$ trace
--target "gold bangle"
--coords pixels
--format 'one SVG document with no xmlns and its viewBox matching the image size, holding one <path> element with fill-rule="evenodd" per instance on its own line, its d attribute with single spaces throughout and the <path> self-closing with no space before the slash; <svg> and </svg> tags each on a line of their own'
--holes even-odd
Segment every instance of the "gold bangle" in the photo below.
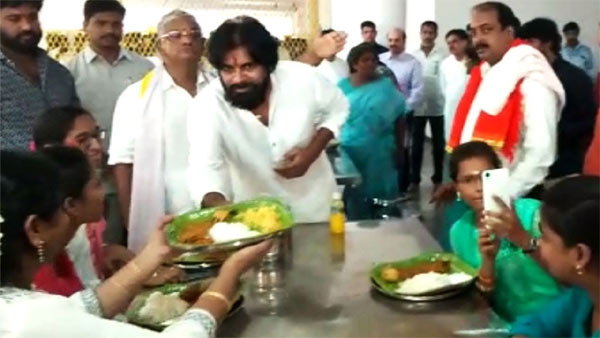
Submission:
<svg viewBox="0 0 600 338">
<path fill-rule="evenodd" d="M 211 297 L 217 299 L 221 301 L 226 305 L 227 311 L 228 313 L 232 306 L 232 305 L 228 298 L 222 294 L 218 292 L 212 291 L 206 291 L 200 296 L 203 298 L 207 297 Z"/>
</svg>

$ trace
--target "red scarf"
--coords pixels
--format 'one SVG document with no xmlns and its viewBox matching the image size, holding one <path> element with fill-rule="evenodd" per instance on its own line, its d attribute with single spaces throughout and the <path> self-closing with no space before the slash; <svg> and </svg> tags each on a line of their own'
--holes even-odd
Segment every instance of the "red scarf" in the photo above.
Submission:
<svg viewBox="0 0 600 338">
<path fill-rule="evenodd" d="M 83 290 L 83 285 L 76 273 L 74 266 L 66 252 L 63 252 L 56 257 L 54 264 L 45 264 L 38 270 L 34 277 L 33 283 L 35 289 L 45 291 L 49 293 L 68 297 L 77 292 Z"/>
<path fill-rule="evenodd" d="M 520 86 L 523 80 L 522 78 L 516 85 L 513 91 L 508 98 L 506 103 L 502 110 L 496 115 L 491 115 L 482 110 L 476 122 L 471 141 L 484 141 L 498 151 L 512 163 L 516 147 L 520 138 L 520 130 L 523 120 L 522 97 Z M 460 143 L 463 129 L 472 104 L 476 96 L 482 81 L 481 64 L 472 69 L 471 76 L 464 93 L 457 107 L 456 113 L 453 122 L 450 137 L 447 146 L 447 150 L 450 154 Z M 524 41 L 517 39 L 512 43 L 511 48 L 525 43 Z"/>
</svg>

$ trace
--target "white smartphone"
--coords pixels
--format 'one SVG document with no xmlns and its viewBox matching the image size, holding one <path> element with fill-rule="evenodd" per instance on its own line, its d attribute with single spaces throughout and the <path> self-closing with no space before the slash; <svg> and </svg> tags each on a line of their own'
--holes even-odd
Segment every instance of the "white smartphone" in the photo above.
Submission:
<svg viewBox="0 0 600 338">
<path fill-rule="evenodd" d="M 504 168 L 499 169 L 486 170 L 481 173 L 482 177 L 483 200 L 484 210 L 488 211 L 499 212 L 502 207 L 492 198 L 495 196 L 499 197 L 506 205 L 510 207 L 510 199 L 507 193 L 506 188 L 509 182 L 509 174 L 508 169 Z"/>
</svg>

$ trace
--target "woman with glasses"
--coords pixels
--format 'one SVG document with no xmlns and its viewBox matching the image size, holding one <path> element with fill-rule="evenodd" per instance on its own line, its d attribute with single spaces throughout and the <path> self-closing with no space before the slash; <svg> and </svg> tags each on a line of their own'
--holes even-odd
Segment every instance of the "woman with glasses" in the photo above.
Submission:
<svg viewBox="0 0 600 338">
<path fill-rule="evenodd" d="M 67 177 L 63 187 L 66 195 L 72 199 L 70 217 L 74 225 L 81 225 L 66 249 L 54 266 L 46 265 L 39 272 L 34 281 L 37 288 L 52 293 L 68 296 L 86 287 L 97 285 L 104 278 L 109 277 L 134 257 L 134 254 L 121 245 L 113 244 L 104 244 L 103 239 L 106 223 L 103 217 L 105 194 L 104 189 L 89 189 L 97 193 L 85 194 L 87 181 L 77 186 L 75 178 L 82 175 L 73 168 L 64 168 L 65 174 L 75 177 Z M 59 146 L 77 148 L 85 154 L 93 170 L 93 178 L 99 180 L 104 162 L 103 133 L 92 115 L 83 108 L 67 106 L 50 109 L 39 117 L 34 127 L 34 142 L 38 151 Z M 160 268 L 148 284 L 159 284 L 169 280 L 174 281 L 179 279 L 182 274 L 180 270 Z M 87 195 L 94 197 L 87 199 Z"/>
<path fill-rule="evenodd" d="M 547 274 L 539 264 L 540 260 L 536 250 L 537 240 L 540 236 L 539 201 L 530 199 L 516 199 L 510 208 L 498 200 L 503 206 L 501 212 L 496 213 L 483 210 L 483 196 L 481 175 L 484 170 L 501 168 L 501 162 L 493 148 L 483 142 L 475 141 L 461 144 L 451 154 L 449 171 L 460 199 L 464 201 L 469 208 L 458 221 L 453 224 L 450 231 L 450 240 L 451 246 L 456 255 L 480 271 L 476 285 L 480 291 L 489 297 L 495 311 L 505 319 L 511 321 L 517 316 L 534 311 L 560 292 L 560 288 L 553 278 Z"/>
</svg>

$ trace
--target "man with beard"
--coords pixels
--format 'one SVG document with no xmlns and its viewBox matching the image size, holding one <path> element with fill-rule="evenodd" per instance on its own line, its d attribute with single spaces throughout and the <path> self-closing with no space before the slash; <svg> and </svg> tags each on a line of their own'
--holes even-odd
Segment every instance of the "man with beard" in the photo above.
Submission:
<svg viewBox="0 0 600 338">
<path fill-rule="evenodd" d="M 107 132 L 107 139 L 110 139 L 110 132 L 115 103 L 125 88 L 138 81 L 149 71 L 154 67 L 152 62 L 137 54 L 119 46 L 123 33 L 123 21 L 126 9 L 116 0 L 87 0 L 84 6 L 84 29 L 89 39 L 89 45 L 66 65 L 73 75 L 77 92 L 83 107 L 93 114 L 101 128 Z"/>
<path fill-rule="evenodd" d="M 471 70 L 471 76 L 456 112 L 448 144 L 449 152 L 460 144 L 474 140 L 484 141 L 496 149 L 510 173 L 510 180 L 506 188 L 507 193 L 513 198 L 527 194 L 533 187 L 543 181 L 556 157 L 557 139 L 557 124 L 565 99 L 564 89 L 545 57 L 537 50 L 519 39 L 515 39 L 515 32 L 519 26 L 519 21 L 508 6 L 499 2 L 484 2 L 472 8 L 471 27 L 473 42 L 479 56 L 485 62 Z"/>
<path fill-rule="evenodd" d="M 158 50 L 162 63 L 138 82 L 128 87 L 121 95 L 116 104 L 113 122 L 113 131 L 109 152 L 109 164 L 114 166 L 114 173 L 121 210 L 129 231 L 128 247 L 136 253 L 146 241 L 148 235 L 154 228 L 152 221 L 165 214 L 177 214 L 193 208 L 197 205 L 192 202 L 188 188 L 187 175 L 189 149 L 187 123 L 188 110 L 192 109 L 196 113 L 205 113 L 205 104 L 202 100 L 197 104 L 193 103 L 211 79 L 210 74 L 203 69 L 199 60 L 203 53 L 204 39 L 199 25 L 191 14 L 176 9 L 163 17 L 158 25 Z M 321 39 L 318 44 L 318 51 L 306 56 L 307 60 L 317 60 L 316 54 L 337 50 L 342 47 Z"/>
<path fill-rule="evenodd" d="M 31 144 L 33 123 L 40 114 L 50 108 L 67 105 L 80 105 L 76 94 L 73 79 L 68 70 L 52 59 L 42 50 L 37 47 L 42 35 L 40 24 L 38 18 L 38 13 L 42 5 L 42 0 L 20 1 L 0 0 L 0 81 L 1 85 L 0 96 L 0 148 L 5 149 L 11 148 L 20 149 L 27 149 Z"/>
<path fill-rule="evenodd" d="M 328 219 L 330 200 L 336 186 L 333 170 L 323 150 L 327 144 L 339 131 L 347 116 L 349 107 L 343 93 L 334 85 L 318 74 L 314 68 L 297 62 L 278 61 L 277 46 L 264 26 L 254 18 L 238 17 L 223 23 L 211 36 L 209 43 L 209 61 L 218 71 L 220 81 L 215 81 L 200 94 L 189 116 L 190 159 L 189 184 L 192 197 L 197 206 L 210 207 L 255 198 L 265 194 L 279 198 L 290 205 L 297 222 L 321 222 Z"/>
</svg>

